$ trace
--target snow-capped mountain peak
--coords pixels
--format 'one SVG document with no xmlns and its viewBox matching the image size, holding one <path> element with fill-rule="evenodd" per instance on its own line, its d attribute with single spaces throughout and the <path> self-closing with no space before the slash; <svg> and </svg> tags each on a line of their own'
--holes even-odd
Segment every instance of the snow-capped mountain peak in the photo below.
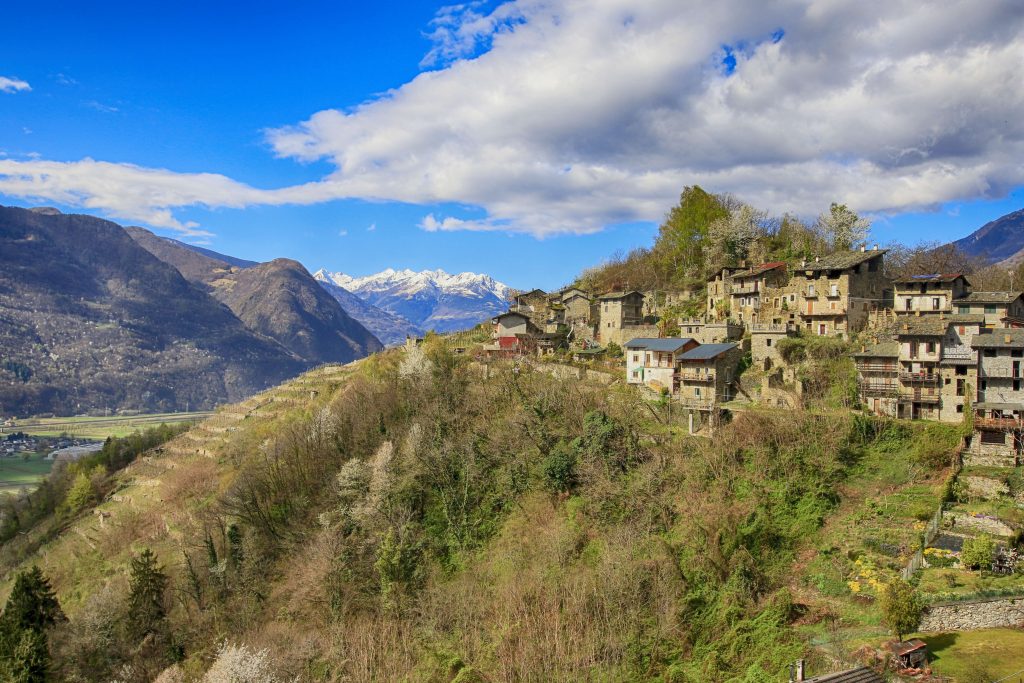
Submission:
<svg viewBox="0 0 1024 683">
<path fill-rule="evenodd" d="M 468 328 L 505 310 L 508 304 L 509 287 L 487 275 L 469 272 L 450 274 L 441 269 L 418 271 L 408 269 L 398 270 L 389 268 L 378 273 L 361 277 L 353 277 L 343 273 L 320 269 L 315 275 L 320 281 L 328 281 L 357 295 L 368 302 L 425 328 L 446 331 Z"/>
</svg>

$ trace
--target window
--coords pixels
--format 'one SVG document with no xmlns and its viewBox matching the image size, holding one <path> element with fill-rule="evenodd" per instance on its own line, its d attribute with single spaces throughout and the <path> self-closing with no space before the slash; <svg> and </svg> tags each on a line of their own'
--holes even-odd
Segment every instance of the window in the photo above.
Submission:
<svg viewBox="0 0 1024 683">
<path fill-rule="evenodd" d="M 1024 351 L 1020 350 L 1012 350 L 1011 353 L 1011 357 L 1018 358 L 1024 357 Z"/>
<path fill-rule="evenodd" d="M 940 298 L 936 297 L 932 297 L 932 309 L 935 310 L 939 310 L 940 308 Z"/>
<path fill-rule="evenodd" d="M 874 259 L 868 262 L 868 272 L 876 272 L 878 269 L 879 263 L 878 259 Z"/>
<path fill-rule="evenodd" d="M 997 353 L 995 349 L 985 349 L 983 353 L 984 357 L 991 358 L 997 357 Z"/>
<path fill-rule="evenodd" d="M 962 326 L 962 325 L 958 327 L 958 333 L 961 335 L 965 334 L 965 326 Z"/>
<path fill-rule="evenodd" d="M 950 385 L 951 383 L 951 378 L 947 377 L 945 378 L 944 379 L 944 384 L 946 385 Z"/>
<path fill-rule="evenodd" d="M 926 345 L 926 353 L 930 354 L 934 354 L 936 346 L 935 342 L 927 342 Z"/>
<path fill-rule="evenodd" d="M 808 287 L 808 296 L 811 297 L 815 296 L 815 287 L 813 284 L 809 284 Z"/>
<path fill-rule="evenodd" d="M 790 294 L 790 302 L 795 302 L 795 294 Z"/>
<path fill-rule="evenodd" d="M 1021 384 L 1019 379 L 1015 379 L 1013 382 L 1013 391 L 1016 392 L 1020 391 L 1020 388 Z"/>
<path fill-rule="evenodd" d="M 633 356 L 633 361 L 634 363 L 639 362 L 640 358 L 639 354 L 634 353 Z"/>
<path fill-rule="evenodd" d="M 965 366 L 959 366 L 957 367 L 956 368 L 956 374 L 959 375 L 967 375 L 967 367 Z"/>
<path fill-rule="evenodd" d="M 985 309 L 984 309 L 986 314 L 994 314 L 997 312 L 996 307 L 995 305 L 985 305 Z"/>
<path fill-rule="evenodd" d="M 1005 444 L 1005 435 L 1003 432 L 995 431 L 981 431 L 981 442 L 984 444 Z"/>
<path fill-rule="evenodd" d="M 634 371 L 632 372 L 632 376 L 634 379 L 638 379 L 639 377 L 639 371 Z"/>
<path fill-rule="evenodd" d="M 695 397 L 700 398 L 701 396 L 701 388 L 699 387 L 695 387 L 694 392 Z"/>
<path fill-rule="evenodd" d="M 964 407 L 961 403 L 956 406 L 956 412 L 960 414 L 964 413 Z"/>
<path fill-rule="evenodd" d="M 839 296 L 838 284 L 832 284 L 830 288 L 830 295 L 834 297 Z"/>
<path fill-rule="evenodd" d="M 958 308 L 958 312 L 961 314 L 970 314 L 970 310 L 971 310 L 969 305 L 960 305 Z"/>
<path fill-rule="evenodd" d="M 965 396 L 965 380 L 961 379 L 957 379 L 956 388 L 956 396 Z"/>
<path fill-rule="evenodd" d="M 908 297 L 905 301 L 905 310 L 907 311 L 911 311 L 912 309 L 912 298 Z"/>
<path fill-rule="evenodd" d="M 772 341 L 774 341 L 770 338 L 769 337 L 766 341 L 766 345 L 767 347 L 771 347 L 772 345 Z"/>
<path fill-rule="evenodd" d="M 987 390 L 987 380 L 981 380 L 980 385 L 980 389 L 983 391 Z"/>
</svg>

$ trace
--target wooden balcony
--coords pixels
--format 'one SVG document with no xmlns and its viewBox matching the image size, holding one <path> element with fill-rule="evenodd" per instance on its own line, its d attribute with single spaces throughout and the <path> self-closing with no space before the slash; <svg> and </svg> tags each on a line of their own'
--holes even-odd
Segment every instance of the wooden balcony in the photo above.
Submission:
<svg viewBox="0 0 1024 683">
<path fill-rule="evenodd" d="M 875 372 L 896 374 L 899 370 L 899 366 L 895 364 L 883 363 L 861 362 L 856 362 L 856 367 L 859 372 Z"/>
<path fill-rule="evenodd" d="M 1003 430 L 1018 429 L 1024 429 L 1024 422 L 1021 418 L 1007 417 L 976 417 L 974 420 L 975 427 L 983 429 Z"/>
<path fill-rule="evenodd" d="M 899 394 L 899 401 L 902 403 L 923 403 L 936 404 L 941 401 L 941 396 L 938 392 L 934 393 L 914 392 L 901 391 Z"/>
<path fill-rule="evenodd" d="M 683 381 L 704 382 L 715 382 L 715 373 L 693 370 L 680 370 L 677 374 L 678 378 Z"/>
<path fill-rule="evenodd" d="M 919 384 L 925 386 L 934 386 L 939 384 L 941 380 L 940 375 L 933 373 L 929 373 L 899 372 L 899 379 L 903 382 L 909 384 Z"/>
<path fill-rule="evenodd" d="M 891 397 L 896 397 L 899 393 L 899 385 L 895 382 L 860 382 L 859 389 L 862 394 L 866 396 Z"/>
</svg>

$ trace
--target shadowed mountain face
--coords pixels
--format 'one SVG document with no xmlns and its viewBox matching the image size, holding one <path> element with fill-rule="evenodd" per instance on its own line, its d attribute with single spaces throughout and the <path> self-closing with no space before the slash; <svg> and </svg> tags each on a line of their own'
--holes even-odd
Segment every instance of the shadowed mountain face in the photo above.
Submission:
<svg viewBox="0 0 1024 683">
<path fill-rule="evenodd" d="M 230 257 L 158 236 L 141 228 L 127 228 L 132 238 L 158 258 L 176 268 L 189 280 L 203 287 L 224 304 L 251 330 L 273 339 L 309 363 L 348 362 L 383 348 L 379 340 L 341 307 L 298 262 L 282 258 L 260 264 Z"/>
<path fill-rule="evenodd" d="M 984 225 L 973 233 L 953 243 L 957 248 L 971 256 L 983 257 L 991 263 L 1006 261 L 1019 262 L 1024 256 L 1021 252 L 1024 251 L 1024 208 L 1001 217 Z"/>
<path fill-rule="evenodd" d="M 153 411 L 211 407 L 220 402 L 238 400 L 301 371 L 308 364 L 275 341 L 250 330 L 224 305 L 136 243 L 119 225 L 92 217 L 0 207 L 0 414 L 76 413 L 112 407 Z"/>
</svg>

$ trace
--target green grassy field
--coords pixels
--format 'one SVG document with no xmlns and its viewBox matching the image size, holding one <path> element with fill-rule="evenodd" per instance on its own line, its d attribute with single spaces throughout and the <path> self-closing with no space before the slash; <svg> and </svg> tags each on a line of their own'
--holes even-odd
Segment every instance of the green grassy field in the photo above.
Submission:
<svg viewBox="0 0 1024 683">
<path fill-rule="evenodd" d="M 50 472 L 53 462 L 35 454 L 26 460 L 19 456 L 0 458 L 0 495 L 8 493 L 17 493 L 23 488 L 31 489 Z"/>
<path fill-rule="evenodd" d="M 970 675 L 982 675 L 984 680 L 996 680 L 1010 676 L 1005 683 L 1018 683 L 1018 677 L 1024 680 L 1024 634 L 1024 629 L 991 629 L 967 632 L 930 634 L 918 636 L 928 644 L 933 673 L 958 680 L 982 680 L 982 678 L 970 679 Z"/>
<path fill-rule="evenodd" d="M 33 418 L 16 421 L 15 425 L 5 429 L 9 432 L 19 431 L 38 436 L 57 436 L 65 433 L 77 437 L 102 440 L 110 436 L 125 436 L 133 432 L 164 423 L 169 424 L 200 421 L 214 414 L 209 411 L 148 414 L 132 416 L 86 417 Z"/>
</svg>

